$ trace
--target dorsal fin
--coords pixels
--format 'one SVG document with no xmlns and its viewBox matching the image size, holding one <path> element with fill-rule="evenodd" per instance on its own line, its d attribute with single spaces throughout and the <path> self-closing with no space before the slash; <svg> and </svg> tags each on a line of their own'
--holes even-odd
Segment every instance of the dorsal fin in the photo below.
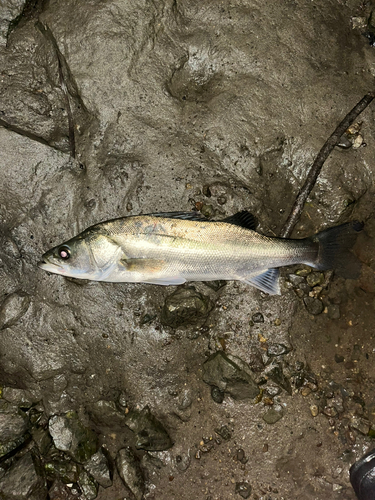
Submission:
<svg viewBox="0 0 375 500">
<path fill-rule="evenodd" d="M 222 222 L 224 222 L 239 226 L 244 228 L 256 231 L 257 222 L 255 217 L 249 212 L 245 210 L 242 211 L 237 213 L 223 220 Z"/>
<path fill-rule="evenodd" d="M 205 216 L 199 212 L 195 211 L 188 212 L 184 212 L 180 211 L 182 212 L 167 212 L 153 213 L 145 214 L 149 216 L 168 218 L 187 220 L 207 220 Z"/>
</svg>

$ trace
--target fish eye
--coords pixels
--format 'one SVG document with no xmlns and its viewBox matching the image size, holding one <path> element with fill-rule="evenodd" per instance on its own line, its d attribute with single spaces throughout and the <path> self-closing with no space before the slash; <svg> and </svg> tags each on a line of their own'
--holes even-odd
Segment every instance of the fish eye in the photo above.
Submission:
<svg viewBox="0 0 375 500">
<path fill-rule="evenodd" d="M 62 258 L 64 260 L 68 260 L 70 257 L 71 253 L 69 248 L 65 246 L 63 246 L 58 249 L 58 253 L 61 259 Z"/>
</svg>

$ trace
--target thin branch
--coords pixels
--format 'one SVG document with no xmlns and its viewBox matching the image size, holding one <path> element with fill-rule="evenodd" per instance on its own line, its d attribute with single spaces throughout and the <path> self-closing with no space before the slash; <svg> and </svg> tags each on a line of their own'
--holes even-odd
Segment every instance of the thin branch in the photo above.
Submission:
<svg viewBox="0 0 375 500">
<path fill-rule="evenodd" d="M 41 32 L 52 44 L 55 50 L 56 56 L 58 61 L 58 65 L 59 81 L 61 88 L 65 98 L 67 115 L 68 115 L 68 127 L 69 135 L 70 153 L 73 158 L 76 158 L 75 131 L 73 116 L 70 103 L 69 92 L 65 81 L 64 74 L 64 69 L 66 68 L 67 64 L 62 53 L 59 48 L 56 40 L 52 32 L 48 26 L 38 21 L 36 24 L 37 27 Z"/>
<path fill-rule="evenodd" d="M 295 202 L 286 222 L 281 232 L 281 237 L 286 238 L 290 236 L 295 226 L 299 219 L 306 201 L 316 182 L 324 163 L 345 132 L 359 115 L 361 113 L 365 110 L 367 106 L 371 103 L 375 96 L 375 92 L 370 92 L 363 97 L 345 117 L 337 127 L 331 136 L 327 140 L 319 152 L 314 162 L 309 171 L 304 184 L 296 198 Z"/>
</svg>

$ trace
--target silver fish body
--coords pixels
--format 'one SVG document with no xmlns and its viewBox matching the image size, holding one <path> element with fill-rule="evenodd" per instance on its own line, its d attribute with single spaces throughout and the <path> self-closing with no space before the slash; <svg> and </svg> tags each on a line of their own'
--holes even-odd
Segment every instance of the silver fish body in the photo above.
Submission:
<svg viewBox="0 0 375 500">
<path fill-rule="evenodd" d="M 253 222 L 248 212 L 241 212 L 235 216 L 218 222 L 199 219 L 195 220 L 195 215 L 169 214 L 134 216 L 103 222 L 89 228 L 77 236 L 43 255 L 40 267 L 48 271 L 66 276 L 99 281 L 118 282 L 138 282 L 168 285 L 177 285 L 188 281 L 241 280 L 269 293 L 279 293 L 278 276 L 277 268 L 288 265 L 302 263 L 322 269 L 325 264 L 319 262 L 320 243 L 318 238 L 310 238 L 298 240 L 287 240 L 264 236 L 251 229 Z M 352 229 L 352 223 L 350 233 L 354 233 L 358 230 Z"/>
</svg>

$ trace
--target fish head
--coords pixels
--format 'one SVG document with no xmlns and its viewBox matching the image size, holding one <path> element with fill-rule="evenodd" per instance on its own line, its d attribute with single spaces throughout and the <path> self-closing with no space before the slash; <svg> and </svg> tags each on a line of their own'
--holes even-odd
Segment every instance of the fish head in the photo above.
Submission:
<svg viewBox="0 0 375 500">
<path fill-rule="evenodd" d="M 39 267 L 49 272 L 69 277 L 99 281 L 104 280 L 110 273 L 118 261 L 118 257 L 121 252 L 121 248 L 108 237 L 92 230 L 88 230 L 64 243 L 51 249 L 42 255 L 42 259 L 38 264 Z"/>
</svg>

